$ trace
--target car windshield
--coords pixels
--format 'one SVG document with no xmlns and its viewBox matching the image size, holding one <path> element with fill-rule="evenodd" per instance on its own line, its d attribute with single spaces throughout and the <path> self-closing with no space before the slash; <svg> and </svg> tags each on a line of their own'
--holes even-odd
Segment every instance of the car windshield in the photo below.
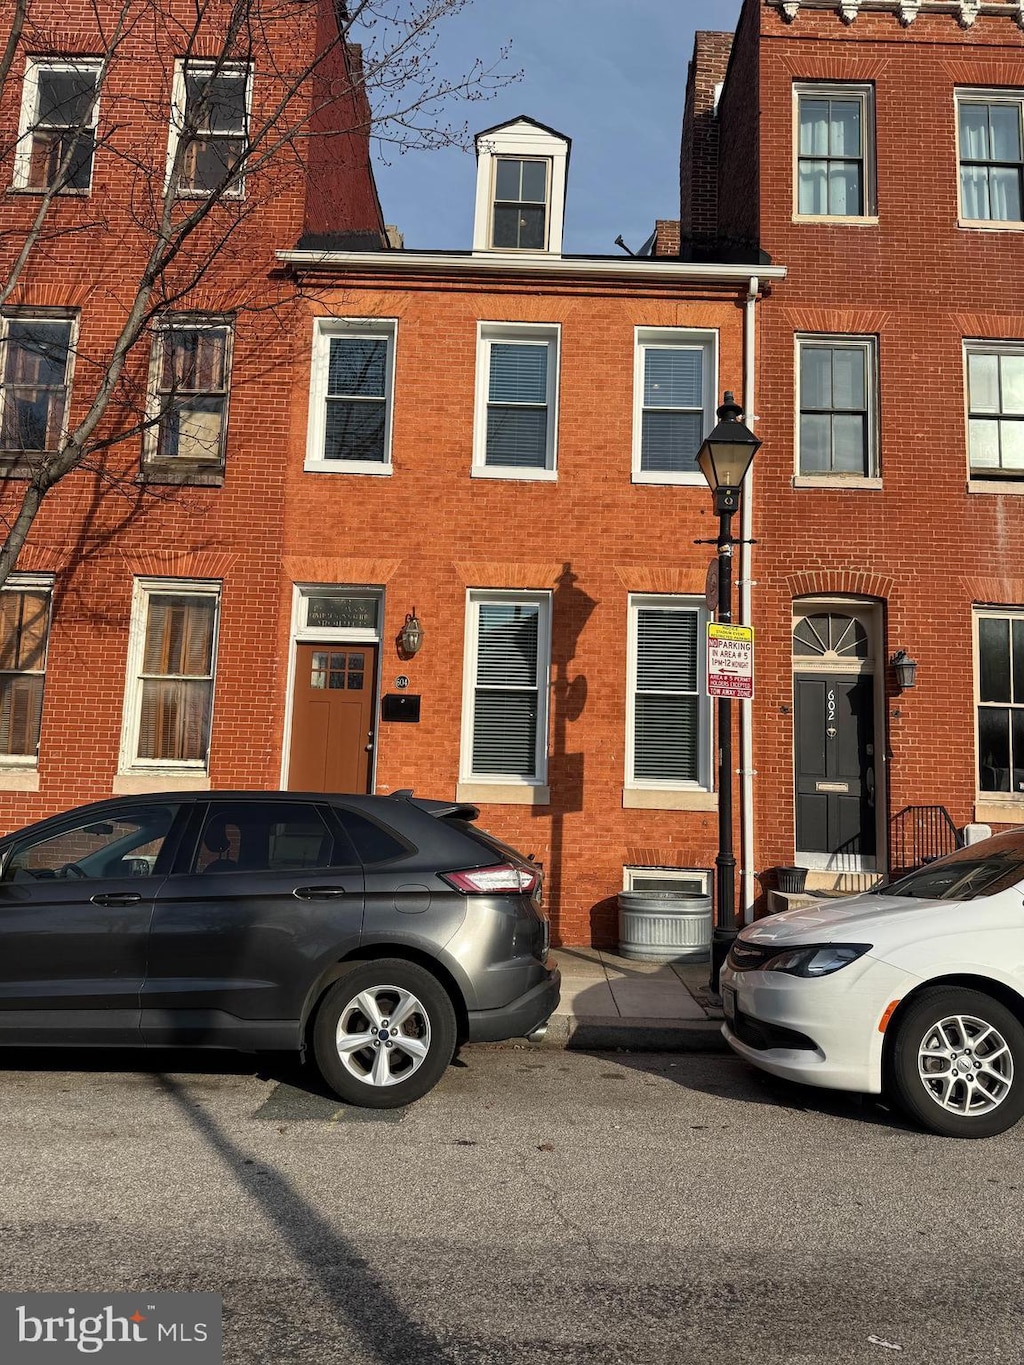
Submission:
<svg viewBox="0 0 1024 1365">
<path fill-rule="evenodd" d="M 957 851 L 922 867 L 878 889 L 879 894 L 926 899 L 968 900 L 997 893 L 1024 880 L 1024 830 L 1015 830 Z"/>
</svg>

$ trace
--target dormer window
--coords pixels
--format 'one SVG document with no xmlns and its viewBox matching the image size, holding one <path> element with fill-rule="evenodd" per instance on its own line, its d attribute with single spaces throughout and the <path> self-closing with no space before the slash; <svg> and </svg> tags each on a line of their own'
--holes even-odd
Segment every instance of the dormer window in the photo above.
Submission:
<svg viewBox="0 0 1024 1365">
<path fill-rule="evenodd" d="M 473 246 L 475 254 L 514 253 L 554 256 L 561 255 L 566 185 L 570 140 L 558 132 L 523 115 L 518 118 L 476 135 L 478 167 Z"/>
<path fill-rule="evenodd" d="M 495 249 L 544 250 L 547 244 L 547 221 L 549 161 L 508 157 L 495 158 L 495 189 L 492 226 L 492 245 Z"/>
</svg>

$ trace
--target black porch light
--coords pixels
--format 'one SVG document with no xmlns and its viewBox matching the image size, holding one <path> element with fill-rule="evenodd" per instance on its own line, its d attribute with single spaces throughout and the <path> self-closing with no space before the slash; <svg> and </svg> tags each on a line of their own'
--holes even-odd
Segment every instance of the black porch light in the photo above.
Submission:
<svg viewBox="0 0 1024 1365">
<path fill-rule="evenodd" d="M 735 513 L 739 505 L 741 486 L 752 459 L 763 442 L 740 420 L 742 408 L 736 403 L 733 392 L 725 391 L 723 404 L 717 409 L 718 423 L 702 444 L 696 458 L 699 467 L 714 495 L 715 510 L 718 515 Z"/>
<path fill-rule="evenodd" d="M 901 690 L 912 689 L 916 684 L 917 661 L 910 657 L 905 649 L 900 649 L 891 656 L 890 663 L 895 672 L 897 683 Z"/>
</svg>

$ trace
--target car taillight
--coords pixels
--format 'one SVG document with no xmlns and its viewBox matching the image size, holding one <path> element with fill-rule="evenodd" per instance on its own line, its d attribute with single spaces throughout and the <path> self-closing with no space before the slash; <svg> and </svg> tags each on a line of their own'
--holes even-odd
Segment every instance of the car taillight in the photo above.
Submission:
<svg viewBox="0 0 1024 1365">
<path fill-rule="evenodd" d="M 446 882 L 465 894 L 480 894 L 531 893 L 538 883 L 538 874 L 506 862 L 488 867 L 439 874 Z"/>
</svg>

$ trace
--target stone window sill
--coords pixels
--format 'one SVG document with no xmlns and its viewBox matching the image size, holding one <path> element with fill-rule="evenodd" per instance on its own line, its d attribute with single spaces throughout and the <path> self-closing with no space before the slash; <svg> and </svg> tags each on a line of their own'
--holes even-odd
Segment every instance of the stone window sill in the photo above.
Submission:
<svg viewBox="0 0 1024 1365">
<path fill-rule="evenodd" d="M 1015 825 L 1024 823 L 1024 796 L 1018 799 L 998 800 L 988 796 L 980 795 L 976 798 L 974 816 L 976 823 L 989 824 L 1008 824 Z"/>
<path fill-rule="evenodd" d="M 470 782 L 458 782 L 456 790 L 456 800 L 469 802 L 474 804 L 527 805 L 541 806 L 550 804 L 550 788 L 546 786 L 532 786 L 524 784 Z"/>
<path fill-rule="evenodd" d="M 881 477 L 869 477 L 858 475 L 798 475 L 793 478 L 793 488 L 813 488 L 846 491 L 880 491 L 884 487 Z"/>
<path fill-rule="evenodd" d="M 0 791 L 38 792 L 40 788 L 39 770 L 34 767 L 12 767 L 0 769 Z"/>
<path fill-rule="evenodd" d="M 1019 480 L 1001 479 L 978 479 L 970 478 L 966 487 L 969 494 L 1024 495 L 1024 479 Z"/>
<path fill-rule="evenodd" d="M 113 778 L 112 792 L 116 795 L 122 794 L 127 795 L 176 791 L 211 790 L 211 781 L 208 774 L 193 771 L 169 770 L 160 772 L 130 773 L 118 774 Z"/>
<path fill-rule="evenodd" d="M 140 475 L 140 481 L 146 484 L 183 486 L 181 485 L 221 487 L 224 482 L 224 467 L 222 463 L 212 461 L 208 463 L 202 462 L 169 459 L 161 460 L 144 460 Z"/>
<path fill-rule="evenodd" d="M 718 793 L 693 789 L 649 788 L 624 787 L 622 795 L 622 806 L 627 809 L 648 809 L 706 811 L 718 811 Z"/>
</svg>

